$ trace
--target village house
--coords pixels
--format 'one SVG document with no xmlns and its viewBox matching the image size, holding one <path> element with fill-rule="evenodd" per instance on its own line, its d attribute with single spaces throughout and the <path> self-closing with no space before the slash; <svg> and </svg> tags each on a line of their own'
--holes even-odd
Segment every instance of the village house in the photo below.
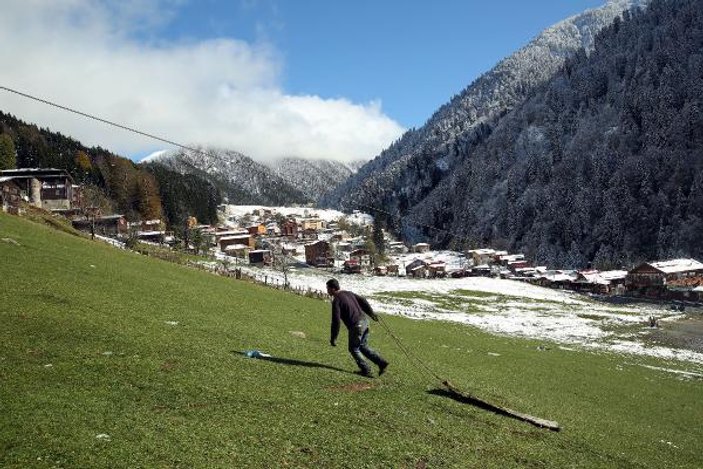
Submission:
<svg viewBox="0 0 703 469">
<path fill-rule="evenodd" d="M 420 259 L 415 259 L 405 267 L 407 277 L 422 278 L 426 278 L 428 271 L 428 263 Z"/>
<path fill-rule="evenodd" d="M 370 267 L 371 263 L 371 257 L 369 251 L 366 249 L 357 249 L 349 252 L 349 259 L 357 262 L 362 269 Z"/>
<path fill-rule="evenodd" d="M 4 212 L 8 212 L 16 214 L 19 212 L 19 208 L 22 200 L 22 191 L 19 184 L 11 178 L 0 177 L 0 209 Z"/>
<path fill-rule="evenodd" d="M 99 215 L 76 218 L 72 220 L 72 225 L 75 229 L 86 232 L 90 232 L 94 229 L 94 233 L 104 236 L 111 237 L 117 237 L 126 236 L 129 230 L 127 221 L 123 215 L 116 214 L 103 216 Z"/>
<path fill-rule="evenodd" d="M 242 245 L 249 249 L 255 249 L 255 239 L 248 234 L 234 234 L 236 235 L 225 236 L 219 237 L 217 242 L 219 246 L 221 251 L 227 252 L 227 247 L 233 245 Z"/>
<path fill-rule="evenodd" d="M 585 270 L 576 272 L 576 276 L 571 283 L 574 290 L 582 292 L 586 292 L 604 294 L 609 292 L 610 286 L 610 281 L 604 278 L 599 270 Z"/>
<path fill-rule="evenodd" d="M 279 236 L 281 235 L 281 231 L 277 223 L 273 222 L 269 222 L 271 223 L 266 224 L 266 234 L 269 236 Z"/>
<path fill-rule="evenodd" d="M 570 289 L 572 284 L 577 277 L 577 272 L 572 270 L 547 270 L 529 280 L 531 283 L 546 287 L 564 289 Z"/>
<path fill-rule="evenodd" d="M 349 234 L 346 231 L 342 230 L 341 231 L 337 230 L 338 231 L 333 231 L 333 234 L 331 238 L 332 241 L 340 241 L 340 242 L 349 238 Z"/>
<path fill-rule="evenodd" d="M 480 277 L 490 277 L 492 273 L 491 267 L 487 264 L 483 264 L 479 265 L 476 265 L 470 268 L 467 272 L 467 276 L 475 277 L 479 276 Z"/>
<path fill-rule="evenodd" d="M 272 255 L 270 250 L 252 250 L 248 252 L 249 263 L 253 265 L 270 265 L 272 262 Z"/>
<path fill-rule="evenodd" d="M 500 250 L 496 250 L 493 255 L 493 258 L 488 262 L 491 264 L 502 265 L 501 262 L 501 258 L 505 258 L 509 255 L 508 251 Z"/>
<path fill-rule="evenodd" d="M 485 248 L 481 249 L 469 250 L 468 253 L 471 257 L 475 266 L 486 265 L 492 262 L 495 254 L 495 250 Z"/>
<path fill-rule="evenodd" d="M 248 252 L 250 249 L 249 245 L 241 244 L 227 244 L 223 251 L 227 255 L 233 257 L 239 258 L 243 258 L 247 257 Z"/>
<path fill-rule="evenodd" d="M 301 220 L 302 231 L 311 230 L 316 232 L 324 228 L 324 221 L 319 218 L 305 218 Z"/>
<path fill-rule="evenodd" d="M 408 249 L 403 242 L 396 241 L 398 242 L 390 242 L 388 248 L 389 252 L 392 254 L 404 254 L 408 252 Z"/>
<path fill-rule="evenodd" d="M 284 221 L 281 228 L 281 235 L 284 236 L 295 239 L 298 235 L 298 224 L 293 220 L 288 220 Z"/>
<path fill-rule="evenodd" d="M 257 223 L 259 224 L 254 224 L 247 227 L 247 230 L 250 235 L 255 236 L 265 235 L 267 232 L 266 224 L 265 226 L 263 223 Z"/>
<path fill-rule="evenodd" d="M 338 251 L 343 252 L 350 252 L 354 250 L 352 244 L 346 241 L 342 241 L 335 244 Z"/>
<path fill-rule="evenodd" d="M 413 246 L 413 252 L 418 253 L 425 253 L 429 252 L 431 246 L 427 243 L 418 243 Z"/>
<path fill-rule="evenodd" d="M 160 243 L 164 241 L 166 233 L 163 227 L 162 221 L 159 219 L 152 219 L 129 223 L 128 224 L 129 231 L 134 234 L 135 237 L 141 240 Z"/>
<path fill-rule="evenodd" d="M 513 274 L 516 274 L 517 269 L 522 269 L 529 268 L 530 266 L 529 262 L 523 259 L 524 260 L 517 260 L 509 261 L 506 266 L 509 271 Z"/>
<path fill-rule="evenodd" d="M 433 262 L 428 265 L 428 274 L 430 278 L 442 278 L 446 277 L 446 263 L 442 262 Z"/>
<path fill-rule="evenodd" d="M 326 241 L 316 241 L 305 245 L 305 249 L 306 263 L 315 267 L 329 267 L 333 265 L 333 261 L 334 259 L 330 248 L 330 244 Z"/>
<path fill-rule="evenodd" d="M 386 266 L 387 274 L 390 275 L 398 276 L 399 274 L 399 266 L 396 264 L 390 264 Z"/>
<path fill-rule="evenodd" d="M 218 230 L 214 234 L 216 244 L 219 244 L 220 240 L 225 237 L 238 236 L 243 236 L 241 237 L 247 236 L 247 240 L 250 236 L 247 230 L 240 230 L 242 229 L 234 230 Z M 248 240 L 246 244 L 249 244 Z"/>
<path fill-rule="evenodd" d="M 334 237 L 334 231 L 330 229 L 326 228 L 325 229 L 319 230 L 317 234 L 317 239 L 328 241 L 333 241 Z"/>
<path fill-rule="evenodd" d="M 33 206 L 47 210 L 68 210 L 74 208 L 78 197 L 74 193 L 75 184 L 70 174 L 65 170 L 50 168 L 43 169 L 37 168 L 23 168 L 17 169 L 0 171 L 0 186 L 4 187 L 1 192 L 7 194 L 8 202 L 3 194 L 3 206 L 10 206 L 10 201 L 17 202 L 17 189 L 19 189 L 19 198 L 25 200 Z"/>
<path fill-rule="evenodd" d="M 604 271 L 600 272 L 600 276 L 604 279 L 609 282 L 608 293 L 621 295 L 625 293 L 625 285 L 626 277 L 628 272 L 623 270 L 611 270 L 609 271 Z"/>
<path fill-rule="evenodd" d="M 298 254 L 298 246 L 294 244 L 288 243 L 282 243 L 281 246 L 281 252 L 285 255 L 292 255 L 294 256 Z"/>
<path fill-rule="evenodd" d="M 628 272 L 625 283 L 628 291 L 647 289 L 656 289 L 664 287 L 670 282 L 703 274 L 703 263 L 693 259 L 673 259 L 673 260 L 643 263 Z"/>
<path fill-rule="evenodd" d="M 362 269 L 361 270 L 361 265 L 359 263 L 356 259 L 351 259 L 344 261 L 342 270 L 344 273 L 351 274 L 356 274 L 361 273 Z"/>
</svg>

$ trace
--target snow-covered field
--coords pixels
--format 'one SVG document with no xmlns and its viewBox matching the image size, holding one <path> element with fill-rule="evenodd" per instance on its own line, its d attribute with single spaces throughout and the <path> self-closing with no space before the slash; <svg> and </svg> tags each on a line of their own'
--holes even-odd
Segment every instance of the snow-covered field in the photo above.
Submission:
<svg viewBox="0 0 703 469">
<path fill-rule="evenodd" d="M 373 221 L 373 216 L 359 212 L 348 214 L 332 209 L 324 209 L 301 207 L 297 207 L 277 206 L 277 207 L 253 205 L 227 205 L 224 212 L 226 217 L 242 217 L 251 213 L 255 210 L 269 210 L 274 213 L 278 213 L 284 216 L 290 216 L 297 215 L 305 217 L 312 217 L 319 218 L 327 222 L 337 221 L 341 218 L 345 218 L 351 223 L 362 225 L 370 225 Z"/>
<path fill-rule="evenodd" d="M 652 356 L 686 362 L 695 368 L 694 373 L 703 371 L 703 353 L 648 344 L 643 339 L 649 328 L 649 319 L 652 315 L 662 321 L 675 321 L 683 316 L 679 313 L 652 305 L 613 305 L 595 301 L 573 292 L 543 288 L 518 281 L 479 277 L 436 279 L 416 279 L 401 277 L 378 277 L 338 274 L 341 287 L 367 297 L 377 311 L 416 319 L 453 321 L 470 325 L 492 333 L 555 342 L 563 346 L 628 354 Z M 293 287 L 325 291 L 325 283 L 333 274 L 312 268 L 291 269 L 287 279 Z M 283 284 L 283 274 L 275 269 L 244 268 L 249 274 Z"/>
</svg>

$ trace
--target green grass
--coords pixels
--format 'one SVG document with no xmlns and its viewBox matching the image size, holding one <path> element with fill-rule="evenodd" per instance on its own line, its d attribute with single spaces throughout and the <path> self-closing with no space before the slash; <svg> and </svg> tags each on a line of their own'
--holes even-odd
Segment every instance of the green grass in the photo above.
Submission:
<svg viewBox="0 0 703 469">
<path fill-rule="evenodd" d="M 554 433 L 428 392 L 439 386 L 408 361 L 381 327 L 374 326 L 370 343 L 392 362 L 382 379 L 365 380 L 350 373 L 355 369 L 342 340 L 337 348 L 329 348 L 329 303 L 280 292 L 116 249 L 0 213 L 0 467 L 18 468 L 37 467 L 375 467 L 699 467 L 703 466 L 702 380 L 679 380 L 675 375 L 638 366 L 682 367 L 659 360 L 538 347 L 541 342 L 493 336 L 463 325 L 385 317 L 392 330 L 437 373 L 481 398 L 560 423 L 564 431 Z M 237 351 L 258 348 L 288 362 L 246 359 Z M 358 391 L 359 382 L 372 386 Z M 305 339 L 289 331 L 304 331 Z"/>
</svg>

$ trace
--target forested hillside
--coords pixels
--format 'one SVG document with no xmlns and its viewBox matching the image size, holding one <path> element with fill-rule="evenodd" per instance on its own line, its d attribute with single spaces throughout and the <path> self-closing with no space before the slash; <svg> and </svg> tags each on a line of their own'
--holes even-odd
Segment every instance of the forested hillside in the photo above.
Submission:
<svg viewBox="0 0 703 469">
<path fill-rule="evenodd" d="M 277 160 L 271 163 L 274 173 L 298 188 L 311 200 L 317 200 L 327 192 L 332 190 L 342 183 L 359 168 L 353 164 L 349 165 L 337 161 L 320 159 L 314 160 L 289 157 Z"/>
<path fill-rule="evenodd" d="M 460 146 L 482 138 L 491 131 L 490 124 L 526 99 L 535 88 L 541 85 L 560 69 L 565 59 L 583 48 L 591 50 L 596 33 L 608 25 L 626 9 L 634 6 L 646 4 L 646 0 L 612 0 L 600 8 L 590 10 L 561 22 L 547 29 L 526 46 L 500 62 L 491 70 L 479 78 L 437 111 L 423 127 L 406 132 L 401 138 L 332 192 L 320 199 L 320 205 L 348 209 L 377 207 L 401 216 L 425 198 L 441 180 L 448 176 L 461 161 L 463 151 Z"/>
<path fill-rule="evenodd" d="M 247 156 L 235 151 L 218 148 L 203 148 L 193 148 L 198 151 L 180 149 L 162 154 L 150 160 L 149 165 L 160 165 L 184 175 L 188 174 L 197 175 L 216 187 L 226 197 L 228 202 L 234 204 L 249 204 L 282 205 L 294 203 L 308 203 L 313 201 L 303 192 L 302 188 L 278 175 L 270 168 L 253 160 Z"/>
<path fill-rule="evenodd" d="M 409 210 L 405 233 L 426 236 L 439 245 L 492 245 L 525 252 L 540 263 L 583 268 L 591 260 L 599 267 L 620 266 L 641 260 L 679 256 L 703 257 L 703 68 L 703 0 L 654 0 L 645 12 L 634 12 L 615 22 L 598 36 L 592 53 L 578 52 L 551 80 L 514 111 L 488 125 L 486 132 L 460 139 L 452 146 L 460 162 L 454 172 L 440 183 L 423 202 Z M 448 230 L 443 232 L 419 229 L 417 222 Z"/>
</svg>

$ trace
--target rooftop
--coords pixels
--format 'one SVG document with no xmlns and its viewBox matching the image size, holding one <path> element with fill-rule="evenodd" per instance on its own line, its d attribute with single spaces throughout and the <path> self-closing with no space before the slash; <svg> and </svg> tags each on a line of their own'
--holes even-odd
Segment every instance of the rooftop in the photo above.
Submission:
<svg viewBox="0 0 703 469">
<path fill-rule="evenodd" d="M 703 270 L 703 263 L 700 262 L 694 259 L 674 259 L 672 260 L 648 263 L 653 267 L 667 274 L 699 270 Z"/>
</svg>

